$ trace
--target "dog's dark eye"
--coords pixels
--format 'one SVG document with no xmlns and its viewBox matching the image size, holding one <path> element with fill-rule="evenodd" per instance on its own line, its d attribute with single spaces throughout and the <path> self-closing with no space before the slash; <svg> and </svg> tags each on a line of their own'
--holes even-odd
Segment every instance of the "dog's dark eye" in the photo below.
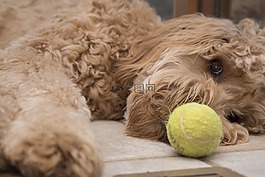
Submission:
<svg viewBox="0 0 265 177">
<path fill-rule="evenodd" d="M 218 59 L 213 59 L 215 60 L 212 60 L 209 66 L 209 69 L 212 75 L 214 76 L 218 76 L 222 73 L 223 69 L 223 67 L 221 63 Z"/>
</svg>

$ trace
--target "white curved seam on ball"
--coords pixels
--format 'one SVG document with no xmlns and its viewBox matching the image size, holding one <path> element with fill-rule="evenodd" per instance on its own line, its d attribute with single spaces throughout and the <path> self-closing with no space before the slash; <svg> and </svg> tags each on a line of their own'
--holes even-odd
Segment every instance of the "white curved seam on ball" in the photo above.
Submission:
<svg viewBox="0 0 265 177">
<path fill-rule="evenodd" d="M 191 140 L 194 141 L 202 143 L 205 143 L 216 140 L 216 138 L 214 138 L 206 140 L 202 140 L 194 138 L 188 135 L 183 126 L 183 121 L 185 113 L 190 109 L 194 107 L 195 107 L 197 106 L 192 106 L 187 108 L 182 112 L 182 114 L 180 120 L 180 127 L 182 132 L 186 138 Z"/>
</svg>

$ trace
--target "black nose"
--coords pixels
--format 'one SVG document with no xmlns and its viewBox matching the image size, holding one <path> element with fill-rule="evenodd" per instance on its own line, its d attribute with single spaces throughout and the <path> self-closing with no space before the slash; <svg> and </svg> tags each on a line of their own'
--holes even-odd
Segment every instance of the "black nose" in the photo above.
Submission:
<svg viewBox="0 0 265 177">
<path fill-rule="evenodd" d="M 231 112 L 227 117 L 227 118 L 231 123 L 238 122 L 239 122 L 239 121 L 241 118 L 242 117 L 238 115 L 233 112 Z"/>
</svg>

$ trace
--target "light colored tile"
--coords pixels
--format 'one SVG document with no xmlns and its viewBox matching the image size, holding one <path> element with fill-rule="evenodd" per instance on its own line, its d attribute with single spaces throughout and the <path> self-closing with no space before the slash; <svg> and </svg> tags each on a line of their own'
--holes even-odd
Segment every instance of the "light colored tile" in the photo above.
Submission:
<svg viewBox="0 0 265 177">
<path fill-rule="evenodd" d="M 198 160 L 190 158 L 178 157 L 165 157 L 163 158 L 152 158 L 146 159 L 130 160 L 122 161 L 110 162 L 106 162 L 102 177 L 112 177 L 113 175 L 124 174 L 142 173 L 151 172 L 166 171 L 184 169 L 200 168 L 205 167 L 209 167 L 211 166 L 207 164 Z"/>
<path fill-rule="evenodd" d="M 248 177 L 264 177 L 265 175 L 265 165 L 264 167 L 265 161 L 265 150 L 257 150 L 255 151 L 243 151 L 239 152 L 223 153 L 216 153 L 204 159 L 206 163 L 207 162 L 212 165 L 215 165 L 228 168 Z"/>
<path fill-rule="evenodd" d="M 93 122 L 91 126 L 95 133 L 95 136 L 99 144 L 100 149 L 103 156 L 103 160 L 106 162 L 113 161 L 117 161 L 135 159 L 139 159 L 157 157 L 165 157 L 176 156 L 175 150 L 173 148 L 166 144 L 159 142 L 150 141 L 131 137 L 126 136 L 124 133 L 124 124 L 114 121 L 97 121 Z"/>
<path fill-rule="evenodd" d="M 146 172 L 172 170 L 204 167 L 215 166 L 219 166 L 228 168 L 248 177 L 261 177 L 265 176 L 265 151 L 264 141 L 265 136 L 251 136 L 249 143 L 233 146 L 222 147 L 218 148 L 216 152 L 210 156 L 199 160 L 181 157 L 178 156 L 173 148 L 163 143 L 150 141 L 126 136 L 124 133 L 124 123 L 113 121 L 96 121 L 92 123 L 92 128 L 99 143 L 105 166 L 103 177 L 109 177 L 113 175 L 120 174 L 139 173 Z"/>
</svg>

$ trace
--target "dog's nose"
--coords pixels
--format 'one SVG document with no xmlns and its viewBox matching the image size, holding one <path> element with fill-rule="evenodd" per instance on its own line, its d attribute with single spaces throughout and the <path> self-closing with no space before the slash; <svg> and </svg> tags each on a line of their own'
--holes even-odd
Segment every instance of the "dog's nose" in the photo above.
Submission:
<svg viewBox="0 0 265 177">
<path fill-rule="evenodd" d="M 231 123 L 238 122 L 239 122 L 239 121 L 241 118 L 242 117 L 238 115 L 233 112 L 229 112 L 231 113 L 226 117 Z"/>
</svg>

